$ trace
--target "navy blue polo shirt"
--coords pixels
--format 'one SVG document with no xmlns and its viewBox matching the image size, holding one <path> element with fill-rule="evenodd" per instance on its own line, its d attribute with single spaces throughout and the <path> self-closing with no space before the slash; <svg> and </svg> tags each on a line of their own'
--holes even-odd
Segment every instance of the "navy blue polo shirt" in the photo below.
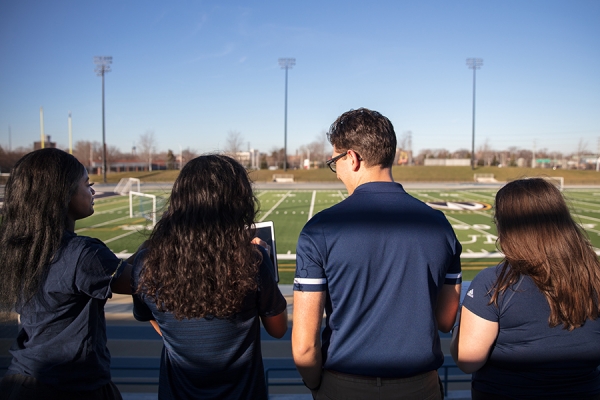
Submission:
<svg viewBox="0 0 600 400">
<path fill-rule="evenodd" d="M 164 345 L 161 357 L 159 385 L 159 398 L 164 400 L 190 398 L 234 399 L 267 399 L 267 395 L 261 349 L 259 316 L 275 316 L 285 311 L 287 303 L 280 291 L 275 280 L 271 261 L 265 250 L 258 246 L 262 254 L 262 262 L 259 268 L 259 290 L 248 294 L 239 313 L 227 318 L 218 318 L 209 316 L 202 318 L 177 320 L 171 312 L 159 312 L 155 303 L 149 300 L 144 295 L 134 294 L 134 317 L 140 321 L 156 320 L 160 328 Z M 133 271 L 134 288 L 138 287 L 140 273 L 146 251 L 142 251 L 135 259 Z"/>
<path fill-rule="evenodd" d="M 580 398 L 600 394 L 600 373 L 598 369 L 600 362 L 600 319 L 586 321 L 584 325 L 571 331 L 564 329 L 562 325 L 549 327 L 550 307 L 545 297 L 529 276 L 522 276 L 519 281 L 498 297 L 498 305 L 490 304 L 491 292 L 501 267 L 497 266 L 483 270 L 474 278 L 463 301 L 463 306 L 481 318 L 499 323 L 499 332 L 486 364 L 473 374 L 473 388 L 482 392 L 491 393 L 517 398 L 540 398 L 549 399 Z"/>
<path fill-rule="evenodd" d="M 110 285 L 112 280 L 118 277 L 122 272 L 125 262 L 116 257 L 100 240 L 65 232 L 62 246 L 54 260 L 48 267 L 48 273 L 40 293 L 25 305 L 17 307 L 22 327 L 15 342 L 10 350 L 13 358 L 8 370 L 7 374 L 20 374 L 34 377 L 42 382 L 66 390 L 77 391 L 96 390 L 110 381 L 110 354 L 106 344 L 107 340 L 104 307 L 106 302 L 112 295 Z"/>
<path fill-rule="evenodd" d="M 386 377 L 406 377 L 438 369 L 442 365 L 444 357 L 442 352 L 434 313 L 439 292 L 444 284 L 455 285 L 461 282 L 460 254 L 462 249 L 451 226 L 443 214 L 406 193 L 400 184 L 392 182 L 374 182 L 358 186 L 352 195 L 340 203 L 315 215 L 303 228 L 297 244 L 297 264 L 294 291 L 327 291 L 325 308 L 327 317 L 322 339 L 322 348 L 324 368 L 350 374 Z"/>
</svg>

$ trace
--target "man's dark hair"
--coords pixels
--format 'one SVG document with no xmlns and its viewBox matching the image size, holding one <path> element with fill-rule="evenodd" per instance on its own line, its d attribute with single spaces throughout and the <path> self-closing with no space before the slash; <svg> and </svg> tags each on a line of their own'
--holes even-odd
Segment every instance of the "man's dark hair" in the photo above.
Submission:
<svg viewBox="0 0 600 400">
<path fill-rule="evenodd" d="M 397 141 L 395 132 L 391 121 L 380 113 L 365 108 L 361 108 L 356 110 L 351 110 L 341 115 L 331 126 L 327 135 L 329 141 L 336 149 L 340 153 L 352 149 L 363 159 L 367 166 L 379 166 L 382 168 L 390 168 L 393 164 L 396 152 Z"/>
</svg>

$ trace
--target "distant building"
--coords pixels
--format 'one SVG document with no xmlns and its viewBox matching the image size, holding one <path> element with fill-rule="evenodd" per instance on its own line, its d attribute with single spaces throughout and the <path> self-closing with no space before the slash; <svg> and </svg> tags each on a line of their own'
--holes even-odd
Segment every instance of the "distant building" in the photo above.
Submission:
<svg viewBox="0 0 600 400">
<path fill-rule="evenodd" d="M 49 135 L 45 135 L 44 144 L 44 148 L 56 148 L 56 142 L 51 142 L 50 137 Z M 42 144 L 41 141 L 36 141 L 38 142 L 34 142 L 33 150 L 38 150 L 42 148 Z"/>
<path fill-rule="evenodd" d="M 245 151 L 237 152 L 235 156 L 236 160 L 241 164 L 247 168 L 254 169 L 260 169 L 260 154 L 259 150 L 253 149 L 248 150 L 250 151 Z"/>
</svg>

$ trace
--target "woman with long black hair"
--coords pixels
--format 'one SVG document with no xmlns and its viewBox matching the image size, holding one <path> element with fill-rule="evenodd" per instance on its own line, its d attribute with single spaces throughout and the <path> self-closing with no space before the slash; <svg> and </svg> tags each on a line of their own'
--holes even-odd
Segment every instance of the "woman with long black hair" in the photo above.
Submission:
<svg viewBox="0 0 600 400">
<path fill-rule="evenodd" d="M 287 331 L 286 303 L 275 281 L 273 267 L 267 254 L 261 247 L 251 243 L 255 235 L 253 225 L 256 213 L 256 201 L 246 170 L 234 159 L 221 155 L 204 155 L 189 161 L 181 171 L 173 187 L 168 207 L 134 262 L 134 315 L 140 321 L 150 321 L 162 336 L 164 345 L 161 360 L 159 387 L 159 399 L 267 399 L 260 343 L 260 320 L 270 335 L 279 338 Z"/>
<path fill-rule="evenodd" d="M 131 266 L 119 259 L 99 240 L 74 234 L 75 222 L 94 214 L 94 192 L 85 168 L 75 157 L 61 150 L 49 148 L 31 152 L 20 159 L 13 169 L 7 182 L 0 226 L 0 262 L 2 266 L 2 277 L 0 281 L 0 304 L 4 312 L 16 311 L 20 316 L 21 328 L 11 351 L 13 358 L 0 386 L 0 399 L 121 399 L 118 389 L 111 381 L 110 368 L 110 355 L 107 345 L 104 305 L 113 293 L 131 294 L 130 280 Z"/>
</svg>

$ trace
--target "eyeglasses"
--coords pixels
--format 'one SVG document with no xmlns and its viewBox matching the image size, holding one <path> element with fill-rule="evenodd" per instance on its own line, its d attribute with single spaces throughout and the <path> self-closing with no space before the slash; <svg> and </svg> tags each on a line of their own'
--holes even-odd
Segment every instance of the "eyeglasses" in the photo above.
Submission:
<svg viewBox="0 0 600 400">
<path fill-rule="evenodd" d="M 326 165 L 329 167 L 331 171 L 335 173 L 336 171 L 336 162 L 340 159 L 344 157 L 349 153 L 347 151 L 343 153 L 326 161 Z"/>
<path fill-rule="evenodd" d="M 336 162 L 340 159 L 344 157 L 348 154 L 348 151 L 345 152 L 341 154 L 326 161 L 326 165 L 330 168 L 331 171 L 335 173 L 336 171 Z M 362 157 L 361 157 L 357 154 L 356 153 L 357 158 L 359 161 L 363 161 Z"/>
</svg>

